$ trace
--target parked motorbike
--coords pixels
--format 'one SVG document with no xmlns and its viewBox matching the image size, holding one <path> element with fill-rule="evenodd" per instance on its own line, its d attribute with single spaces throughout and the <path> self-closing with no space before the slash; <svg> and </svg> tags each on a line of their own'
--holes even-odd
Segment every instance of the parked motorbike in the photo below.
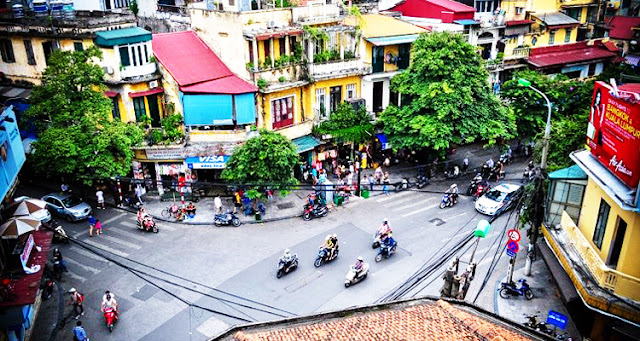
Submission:
<svg viewBox="0 0 640 341">
<path fill-rule="evenodd" d="M 461 175 L 461 173 L 459 168 L 456 164 L 452 169 L 448 170 L 445 171 L 445 178 L 448 179 L 452 179 L 459 178 Z"/>
<path fill-rule="evenodd" d="M 338 257 L 339 250 L 337 245 L 336 244 L 335 250 L 332 257 L 331 258 L 331 254 L 330 250 L 320 247 L 317 257 L 314 263 L 315 268 L 316 267 L 320 267 L 323 263 L 326 263 L 333 260 Z"/>
<path fill-rule="evenodd" d="M 539 321 L 539 316 L 540 312 L 539 311 L 535 314 L 531 315 L 523 314 L 527 320 L 524 324 L 525 326 L 538 331 L 551 335 L 555 334 L 554 329 L 548 326 L 546 323 Z"/>
<path fill-rule="evenodd" d="M 449 193 L 444 193 L 442 199 L 441 198 L 440 208 L 443 209 L 446 207 L 452 207 L 457 203 L 457 199 L 454 198 L 456 197 Z"/>
<path fill-rule="evenodd" d="M 45 269 L 45 275 L 42 282 L 41 287 L 42 291 L 41 292 L 41 296 L 43 300 L 46 300 L 52 297 L 53 291 L 54 282 L 49 273 Z"/>
<path fill-rule="evenodd" d="M 481 183 L 483 179 L 481 174 L 479 172 L 470 182 L 469 186 L 466 192 L 467 195 L 470 196 L 475 194 L 477 190 L 478 184 L 480 184 Z"/>
<path fill-rule="evenodd" d="M 376 262 L 380 262 L 383 258 L 383 256 L 386 260 L 388 258 L 396 252 L 397 247 L 397 243 L 393 238 L 389 238 L 392 240 L 389 244 L 383 244 L 381 245 L 377 255 L 376 254 L 375 260 Z"/>
<path fill-rule="evenodd" d="M 362 269 L 358 272 L 355 268 L 356 267 L 352 265 L 349 271 L 345 277 L 345 282 L 344 284 L 346 288 L 350 287 L 350 286 L 359 282 L 362 280 L 366 279 L 367 275 L 368 275 L 369 265 L 368 263 L 363 263 L 363 265 Z"/>
<path fill-rule="evenodd" d="M 396 193 L 412 187 L 413 186 L 413 182 L 412 184 L 407 177 L 404 177 L 402 181 L 397 183 L 394 185 Z"/>
<path fill-rule="evenodd" d="M 61 280 L 62 278 L 62 274 L 65 270 L 63 264 L 62 265 L 61 261 L 53 261 L 53 277 L 57 280 Z"/>
<path fill-rule="evenodd" d="M 282 258 L 279 259 L 278 269 L 276 274 L 277 278 L 281 278 L 284 275 L 288 273 L 297 269 L 298 263 L 298 259 L 297 254 L 293 254 L 292 258 L 288 262 L 286 261 Z"/>
<path fill-rule="evenodd" d="M 530 300 L 533 298 L 533 294 L 528 284 L 525 279 L 518 280 L 519 286 L 515 282 L 505 283 L 501 283 L 501 288 L 499 292 L 500 296 L 505 299 L 509 298 L 511 296 L 525 296 L 526 300 Z"/>
<path fill-rule="evenodd" d="M 228 225 L 232 225 L 235 227 L 237 227 L 241 225 L 241 223 L 239 219 L 232 211 L 229 211 L 223 214 L 215 214 L 214 219 L 214 224 L 217 226 Z"/>
<path fill-rule="evenodd" d="M 155 221 L 151 218 L 146 218 L 141 222 L 142 221 L 137 221 L 137 225 L 138 229 L 148 232 L 152 231 L 153 232 L 158 234 L 159 230 Z"/>
<path fill-rule="evenodd" d="M 313 218 L 318 218 L 327 215 L 328 211 L 328 209 L 326 205 L 319 205 L 311 206 L 311 204 L 305 204 L 304 208 L 304 212 L 302 216 L 302 217 L 305 221 L 309 221 Z"/>
<path fill-rule="evenodd" d="M 123 196 L 123 201 L 125 205 L 130 207 L 136 209 L 136 210 L 142 207 L 142 203 L 138 200 L 137 196 L 130 194 Z"/>
<path fill-rule="evenodd" d="M 105 322 L 109 330 L 109 332 L 112 332 L 116 320 L 115 315 L 116 313 L 114 309 L 115 308 L 107 307 L 103 309 L 103 314 Z"/>
</svg>

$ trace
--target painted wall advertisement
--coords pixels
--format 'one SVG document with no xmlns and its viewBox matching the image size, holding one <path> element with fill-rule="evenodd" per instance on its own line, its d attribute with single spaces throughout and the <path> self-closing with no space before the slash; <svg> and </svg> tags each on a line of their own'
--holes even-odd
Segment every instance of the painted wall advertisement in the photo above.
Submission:
<svg viewBox="0 0 640 341">
<path fill-rule="evenodd" d="M 603 82 L 596 82 L 592 102 L 587 132 L 587 143 L 595 157 L 624 183 L 632 188 L 637 188 L 640 177 L 640 104 L 626 99 L 622 96 L 616 97 L 612 88 Z"/>
</svg>

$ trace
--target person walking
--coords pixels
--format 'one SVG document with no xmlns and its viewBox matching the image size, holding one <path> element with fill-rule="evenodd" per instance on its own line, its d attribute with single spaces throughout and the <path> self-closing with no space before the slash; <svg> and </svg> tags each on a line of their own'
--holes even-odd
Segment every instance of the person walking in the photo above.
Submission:
<svg viewBox="0 0 640 341">
<path fill-rule="evenodd" d="M 68 292 L 69 293 L 71 297 L 71 302 L 70 300 L 69 305 L 73 304 L 73 310 L 75 314 L 75 319 L 78 319 L 79 317 L 84 315 L 84 312 L 83 303 L 85 299 L 84 295 L 78 292 L 75 288 L 71 288 Z"/>
<path fill-rule="evenodd" d="M 96 192 L 97 204 L 98 202 L 97 208 L 101 209 L 105 209 L 104 198 L 104 194 L 102 190 L 98 188 L 97 188 Z"/>
<path fill-rule="evenodd" d="M 102 234 L 102 224 L 100 220 L 101 219 L 96 219 L 95 228 L 97 237 L 98 236 Z"/>
<path fill-rule="evenodd" d="M 77 321 L 76 326 L 74 327 L 72 331 L 74 338 L 74 340 L 81 341 L 89 341 L 89 339 L 85 330 L 82 326 L 82 322 L 81 321 Z"/>
<path fill-rule="evenodd" d="M 95 227 L 96 221 L 95 217 L 93 215 L 89 215 L 88 217 L 89 229 L 89 236 L 92 237 L 93 235 L 93 231 Z"/>
<path fill-rule="evenodd" d="M 369 177 L 368 182 L 369 188 L 370 186 L 370 191 L 373 191 L 374 189 L 375 179 L 373 175 L 370 177 Z"/>
<path fill-rule="evenodd" d="M 214 206 L 217 214 L 221 214 L 223 209 L 222 205 L 222 201 L 221 200 L 220 195 L 217 195 L 215 199 L 214 200 Z"/>
<path fill-rule="evenodd" d="M 234 204 L 233 213 L 236 214 L 238 209 L 242 207 L 242 204 L 241 197 L 238 191 L 234 191 L 233 193 L 234 199 Z"/>
<path fill-rule="evenodd" d="M 391 195 L 389 193 L 390 177 L 388 172 L 385 172 L 383 178 L 382 182 L 383 184 L 383 193 L 387 195 L 387 196 Z"/>
<path fill-rule="evenodd" d="M 144 203 L 142 199 L 143 191 L 143 189 L 141 185 L 139 184 L 138 183 L 135 189 L 135 193 L 137 198 L 140 203 L 140 204 L 144 205 Z"/>
</svg>

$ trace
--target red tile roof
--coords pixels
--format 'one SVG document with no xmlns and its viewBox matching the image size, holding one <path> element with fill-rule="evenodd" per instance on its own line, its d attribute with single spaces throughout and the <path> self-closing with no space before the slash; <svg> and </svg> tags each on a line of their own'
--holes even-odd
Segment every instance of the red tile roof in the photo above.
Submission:
<svg viewBox="0 0 640 341">
<path fill-rule="evenodd" d="M 475 12 L 475 8 L 456 1 L 448 0 L 423 0 L 445 8 L 455 13 L 460 12 Z"/>
<path fill-rule="evenodd" d="M 132 98 L 147 96 L 155 94 L 163 93 L 164 89 L 161 87 L 157 87 L 145 91 L 131 92 L 129 93 L 129 97 Z"/>
<path fill-rule="evenodd" d="M 244 93 L 257 91 L 256 87 L 238 78 L 202 40 L 192 31 L 154 34 L 152 40 L 154 54 L 158 60 L 167 70 L 179 85 L 182 91 L 189 92 L 184 89 L 198 89 L 193 92 L 208 93 Z M 224 92 L 217 92 L 223 88 Z"/>
<path fill-rule="evenodd" d="M 627 40 L 631 40 L 633 36 L 633 28 L 640 26 L 640 17 L 614 16 L 609 24 L 610 29 L 609 32 L 609 37 L 614 39 Z"/>
<path fill-rule="evenodd" d="M 239 327 L 240 331 L 235 332 L 231 338 L 222 336 L 217 339 L 243 341 L 282 340 L 300 341 L 313 340 L 330 340 L 334 341 L 351 340 L 490 340 L 506 340 L 513 341 L 539 339 L 528 333 L 523 332 L 523 327 L 514 324 L 508 328 L 506 323 L 480 316 L 470 309 L 462 309 L 442 300 L 437 301 L 422 299 L 411 301 L 409 305 L 400 303 L 387 306 L 372 306 L 364 308 L 366 312 L 344 312 L 344 315 L 337 314 L 335 318 L 316 318 L 313 322 L 297 323 L 284 322 L 271 328 L 264 327 L 275 323 L 267 323 L 254 328 Z"/>
<path fill-rule="evenodd" d="M 512 21 L 508 21 L 505 23 L 507 27 L 511 26 L 522 25 L 526 25 L 534 23 L 534 21 L 532 20 L 510 20 Z"/>
<path fill-rule="evenodd" d="M 581 42 L 577 43 L 543 47 L 531 49 L 528 63 L 536 67 L 542 68 L 559 65 L 581 62 L 586 62 L 599 59 L 614 59 L 618 53 L 610 51 L 611 46 L 605 46 L 601 41 L 597 41 L 591 46 L 587 45 L 587 42 Z"/>
<path fill-rule="evenodd" d="M 0 302 L 0 307 L 8 307 L 29 305 L 35 302 L 39 289 L 39 285 L 43 274 L 51 244 L 53 233 L 48 231 L 35 231 L 33 234 L 35 245 L 32 250 L 27 265 L 31 267 L 37 264 L 41 267 L 40 271 L 29 275 L 26 274 L 19 278 L 11 281 L 14 289 L 10 292 L 18 297 L 14 300 Z M 38 246 L 42 249 L 39 251 L 34 247 Z"/>
</svg>

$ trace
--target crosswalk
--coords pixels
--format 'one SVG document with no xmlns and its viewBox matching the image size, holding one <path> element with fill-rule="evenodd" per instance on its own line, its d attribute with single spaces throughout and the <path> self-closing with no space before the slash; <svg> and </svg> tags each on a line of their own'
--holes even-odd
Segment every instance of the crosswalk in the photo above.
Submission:
<svg viewBox="0 0 640 341">
<path fill-rule="evenodd" d="M 59 246 L 63 253 L 68 270 L 65 274 L 71 282 L 82 283 L 101 273 L 111 262 L 100 255 L 91 251 L 94 250 L 110 257 L 115 256 L 126 258 L 132 253 L 142 249 L 154 243 L 159 238 L 163 238 L 164 234 L 178 231 L 177 227 L 164 223 L 157 223 L 160 233 L 156 234 L 142 231 L 137 228 L 136 216 L 128 213 L 123 212 L 102 221 L 103 235 L 90 237 L 87 230 L 71 233 L 71 237 L 80 243 L 71 243 L 65 246 Z"/>
</svg>

